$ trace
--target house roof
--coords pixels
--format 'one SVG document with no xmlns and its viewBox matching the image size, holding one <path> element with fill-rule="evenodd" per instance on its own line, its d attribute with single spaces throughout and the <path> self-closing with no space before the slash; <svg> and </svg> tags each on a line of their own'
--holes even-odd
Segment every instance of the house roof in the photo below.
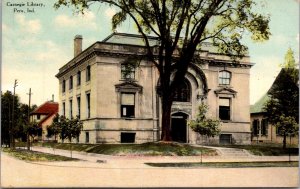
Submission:
<svg viewBox="0 0 300 189">
<path fill-rule="evenodd" d="M 60 78 L 66 73 L 70 70 L 95 56 L 126 57 L 134 55 L 143 56 L 147 51 L 145 45 L 144 38 L 140 35 L 134 34 L 118 33 L 114 32 L 102 41 L 98 41 L 93 44 L 84 50 L 59 69 L 59 71 L 56 75 L 57 78 Z M 233 67 L 244 67 L 249 68 L 254 65 L 250 62 L 248 54 L 238 62 L 231 59 L 230 56 L 225 55 L 218 52 L 218 48 L 211 43 L 206 42 L 202 42 L 201 47 L 199 51 L 197 49 L 197 56 L 211 65 L 218 66 L 223 66 L 227 65 Z M 154 48 L 154 55 L 157 56 L 158 52 L 156 48 L 160 44 L 159 37 L 147 36 L 151 47 Z M 174 56 L 178 55 L 178 51 L 175 51 Z"/>
<path fill-rule="evenodd" d="M 140 35 L 133 34 L 121 33 L 114 32 L 102 41 L 103 42 L 110 43 L 123 44 L 130 45 L 145 46 L 145 42 L 143 37 Z M 147 36 L 149 41 L 150 46 L 155 46 L 159 44 L 158 38 L 156 37 L 151 36 Z"/>
<path fill-rule="evenodd" d="M 266 112 L 263 109 L 264 105 L 270 98 L 267 94 L 267 93 L 263 95 L 255 104 L 250 106 L 250 113 L 261 113 Z"/>
<path fill-rule="evenodd" d="M 143 37 L 142 35 L 134 34 L 120 33 L 114 32 L 102 41 L 102 42 L 111 43 L 128 45 L 145 46 L 145 42 Z M 217 46 L 213 46 L 211 43 L 207 42 L 202 42 L 201 45 L 201 51 L 207 51 L 211 53 L 218 53 L 218 48 Z M 149 43 L 150 46 L 157 46 L 159 45 L 159 41 L 158 37 L 151 36 L 147 36 Z"/>
<path fill-rule="evenodd" d="M 32 112 L 31 113 L 32 115 L 37 114 L 46 114 L 44 115 L 52 114 L 56 114 L 58 111 L 58 104 L 57 102 L 53 102 L 49 101 L 47 102 L 46 102 L 38 107 Z"/>
<path fill-rule="evenodd" d="M 31 115 L 47 115 L 41 120 L 40 120 L 38 124 L 40 125 L 47 120 L 49 120 L 47 119 L 53 115 L 58 113 L 58 103 L 56 102 L 48 101 L 38 107 L 32 112 L 31 111 Z"/>
</svg>

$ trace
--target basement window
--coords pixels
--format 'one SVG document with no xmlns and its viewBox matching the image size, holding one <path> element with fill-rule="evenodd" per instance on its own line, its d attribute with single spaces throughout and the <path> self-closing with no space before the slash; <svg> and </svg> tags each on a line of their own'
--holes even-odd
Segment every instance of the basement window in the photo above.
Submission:
<svg viewBox="0 0 300 189">
<path fill-rule="evenodd" d="M 136 133 L 129 133 L 121 132 L 121 143 L 135 143 L 135 137 Z"/>
</svg>

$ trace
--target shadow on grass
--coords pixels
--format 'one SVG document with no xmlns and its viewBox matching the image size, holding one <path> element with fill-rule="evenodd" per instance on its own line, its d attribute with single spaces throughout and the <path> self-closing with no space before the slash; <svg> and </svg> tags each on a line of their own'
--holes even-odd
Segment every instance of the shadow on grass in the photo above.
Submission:
<svg viewBox="0 0 300 189">
<path fill-rule="evenodd" d="M 36 145 L 46 147 L 50 147 L 60 149 L 69 150 L 71 145 L 71 149 L 75 151 L 80 151 L 82 152 L 93 153 L 111 155 L 122 155 L 127 156 L 125 155 L 158 156 L 197 156 L 199 155 L 210 156 L 218 155 L 215 149 L 206 148 L 202 147 L 196 147 L 186 144 L 172 142 L 172 143 L 155 142 L 151 143 L 133 144 L 77 144 L 71 143 L 73 144 L 67 143 L 41 143 Z"/>
<path fill-rule="evenodd" d="M 204 163 L 196 162 L 192 162 L 172 163 L 144 163 L 147 165 L 154 167 L 203 167 L 222 168 L 237 168 L 264 167 L 297 167 L 299 166 L 299 162 L 298 161 L 294 161 L 288 162 L 289 161 L 286 161 L 282 162 L 202 162 Z"/>
</svg>

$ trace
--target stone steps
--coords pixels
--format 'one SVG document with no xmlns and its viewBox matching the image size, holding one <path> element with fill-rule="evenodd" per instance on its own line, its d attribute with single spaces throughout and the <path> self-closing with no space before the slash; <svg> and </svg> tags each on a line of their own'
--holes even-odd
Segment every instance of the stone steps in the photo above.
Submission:
<svg viewBox="0 0 300 189">
<path fill-rule="evenodd" d="M 218 148 L 219 151 L 221 156 L 230 157 L 249 157 L 254 155 L 251 154 L 247 151 L 243 149 L 227 148 Z"/>
</svg>

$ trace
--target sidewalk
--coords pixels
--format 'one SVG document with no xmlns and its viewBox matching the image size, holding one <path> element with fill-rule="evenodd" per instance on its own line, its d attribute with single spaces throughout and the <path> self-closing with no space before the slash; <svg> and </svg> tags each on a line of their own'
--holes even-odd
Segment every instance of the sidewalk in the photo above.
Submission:
<svg viewBox="0 0 300 189">
<path fill-rule="evenodd" d="M 99 154 L 82 152 L 64 150 L 42 147 L 32 147 L 32 151 L 37 151 L 47 153 L 71 157 L 75 158 L 86 161 L 90 163 L 95 163 L 103 165 L 107 165 L 108 167 L 129 168 L 144 168 L 149 166 L 143 163 L 165 163 L 188 162 L 201 162 L 201 156 L 116 156 Z M 250 154 L 249 156 L 227 156 L 222 153 L 222 149 L 218 148 L 220 155 L 216 156 L 202 156 L 202 162 L 248 162 L 271 161 L 289 161 L 289 156 L 255 156 Z M 291 156 L 290 159 L 292 161 L 299 161 L 299 156 Z"/>
</svg>

